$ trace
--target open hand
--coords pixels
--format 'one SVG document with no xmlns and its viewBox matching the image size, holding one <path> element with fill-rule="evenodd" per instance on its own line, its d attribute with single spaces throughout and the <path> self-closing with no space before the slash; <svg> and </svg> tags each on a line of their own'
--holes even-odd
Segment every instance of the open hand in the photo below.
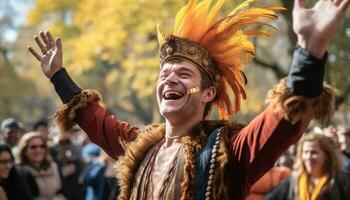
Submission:
<svg viewBox="0 0 350 200">
<path fill-rule="evenodd" d="M 298 44 L 310 52 L 310 53 L 319 58 L 322 58 L 326 50 L 327 46 L 329 42 L 334 36 L 337 28 L 345 12 L 349 6 L 350 0 L 320 0 L 311 8 L 305 8 L 305 0 L 295 0 L 294 4 L 293 15 L 293 29 L 296 34 L 298 38 Z"/>
<path fill-rule="evenodd" d="M 40 31 L 39 34 L 41 38 L 41 40 L 38 35 L 35 35 L 34 38 L 42 53 L 42 54 L 37 53 L 32 47 L 28 46 L 28 49 L 33 56 L 41 63 L 41 67 L 43 72 L 47 77 L 51 79 L 51 78 L 56 72 L 62 68 L 62 48 L 61 39 L 59 38 L 58 37 L 55 41 L 52 35 L 49 31 L 44 32 Z"/>
</svg>

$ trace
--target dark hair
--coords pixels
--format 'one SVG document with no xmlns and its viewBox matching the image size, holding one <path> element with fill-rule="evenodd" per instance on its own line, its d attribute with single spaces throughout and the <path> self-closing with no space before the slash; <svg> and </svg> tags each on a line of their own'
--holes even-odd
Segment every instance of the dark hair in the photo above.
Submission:
<svg viewBox="0 0 350 200">
<path fill-rule="evenodd" d="M 0 144 L 0 153 L 4 152 L 4 151 L 9 153 L 11 157 L 11 159 L 14 159 L 14 157 L 12 153 L 11 149 L 8 145 L 4 144 Z"/>
<path fill-rule="evenodd" d="M 37 130 L 39 126 L 46 126 L 47 127 L 48 126 L 48 122 L 45 120 L 40 120 L 36 122 L 33 126 L 33 130 L 36 131 Z"/>
</svg>

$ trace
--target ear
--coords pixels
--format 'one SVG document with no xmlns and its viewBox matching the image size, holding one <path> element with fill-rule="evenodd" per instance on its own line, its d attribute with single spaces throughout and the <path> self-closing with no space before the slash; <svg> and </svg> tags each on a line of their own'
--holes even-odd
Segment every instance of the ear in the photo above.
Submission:
<svg viewBox="0 0 350 200">
<path fill-rule="evenodd" d="M 215 87 L 211 86 L 208 88 L 203 90 L 202 95 L 202 101 L 205 103 L 207 103 L 211 101 L 215 98 L 216 94 L 216 90 Z"/>
</svg>

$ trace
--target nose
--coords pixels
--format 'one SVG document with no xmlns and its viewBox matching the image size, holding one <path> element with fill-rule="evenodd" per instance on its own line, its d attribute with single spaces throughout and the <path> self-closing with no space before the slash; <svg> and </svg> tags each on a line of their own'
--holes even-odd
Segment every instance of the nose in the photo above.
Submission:
<svg viewBox="0 0 350 200">
<path fill-rule="evenodd" d="M 178 82 L 178 78 L 176 74 L 172 72 L 173 73 L 170 73 L 167 77 L 166 76 L 165 83 L 169 85 L 176 84 Z"/>
</svg>

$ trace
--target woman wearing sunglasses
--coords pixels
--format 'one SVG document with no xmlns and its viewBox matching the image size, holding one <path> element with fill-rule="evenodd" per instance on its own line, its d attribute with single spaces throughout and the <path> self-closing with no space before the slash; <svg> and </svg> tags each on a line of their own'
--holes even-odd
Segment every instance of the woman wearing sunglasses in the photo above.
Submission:
<svg viewBox="0 0 350 200">
<path fill-rule="evenodd" d="M 5 144 L 0 144 L 0 185 L 2 197 L 0 194 L 0 199 L 17 200 L 32 200 L 34 196 L 38 193 L 38 189 L 36 186 L 34 178 L 31 174 L 24 170 L 20 170 L 19 168 L 15 166 L 14 157 L 9 146 Z"/>
<path fill-rule="evenodd" d="M 61 193 L 62 191 L 62 184 L 60 175 L 59 170 L 57 164 L 53 161 L 49 159 L 48 154 L 48 150 L 47 145 L 45 140 L 40 133 L 34 132 L 27 133 L 20 139 L 18 147 L 18 160 L 20 165 L 31 173 L 35 178 L 36 183 L 39 189 L 38 199 L 65 199 Z"/>
</svg>

